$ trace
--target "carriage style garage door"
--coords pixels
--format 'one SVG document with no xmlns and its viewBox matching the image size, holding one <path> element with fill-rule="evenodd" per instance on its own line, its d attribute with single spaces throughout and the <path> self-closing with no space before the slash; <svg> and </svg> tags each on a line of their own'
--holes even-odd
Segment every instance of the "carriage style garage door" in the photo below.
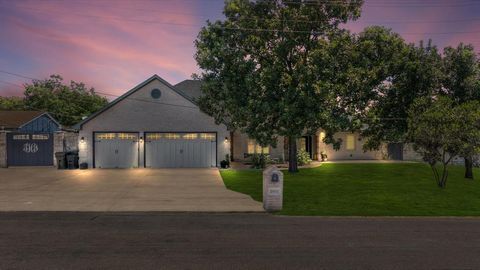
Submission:
<svg viewBox="0 0 480 270">
<path fill-rule="evenodd" d="M 8 166 L 53 166 L 53 134 L 15 133 L 9 133 L 7 136 L 7 160 Z"/>
<path fill-rule="evenodd" d="M 180 167 L 216 167 L 216 133 L 145 133 L 145 166 L 149 168 Z"/>
<path fill-rule="evenodd" d="M 138 133 L 111 133 L 95 132 L 94 135 L 95 139 L 94 148 L 94 163 L 96 168 L 134 168 L 138 167 Z"/>
</svg>

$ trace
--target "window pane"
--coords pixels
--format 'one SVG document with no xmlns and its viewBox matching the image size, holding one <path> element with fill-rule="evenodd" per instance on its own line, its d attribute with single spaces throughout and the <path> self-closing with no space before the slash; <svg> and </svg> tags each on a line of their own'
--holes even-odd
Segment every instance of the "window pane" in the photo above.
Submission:
<svg viewBox="0 0 480 270">
<path fill-rule="evenodd" d="M 269 154 L 269 147 L 264 147 L 263 150 L 264 155 L 265 154 Z"/>
<path fill-rule="evenodd" d="M 255 141 L 251 139 L 249 139 L 248 142 L 248 146 L 247 153 L 250 154 L 254 154 L 255 152 Z"/>
<path fill-rule="evenodd" d="M 97 134 L 96 137 L 98 139 L 114 139 L 115 137 L 115 133 L 99 133 L 101 134 Z"/>
<path fill-rule="evenodd" d="M 49 136 L 48 134 L 33 134 L 32 137 L 33 140 L 48 140 Z"/>
<path fill-rule="evenodd" d="M 125 140 L 133 140 L 137 139 L 137 135 L 136 134 L 126 133 L 118 133 L 118 139 Z"/>
<path fill-rule="evenodd" d="M 185 134 L 183 135 L 183 139 L 186 139 L 191 140 L 196 139 L 198 138 L 198 134 L 194 133 L 189 133 L 191 134 Z"/>
<path fill-rule="evenodd" d="M 165 138 L 170 139 L 179 139 L 180 137 L 180 135 L 176 133 L 166 133 L 165 136 Z"/>
<path fill-rule="evenodd" d="M 201 133 L 200 136 L 201 139 L 214 141 L 215 139 L 215 134 L 207 133 Z"/>
<path fill-rule="evenodd" d="M 162 134 L 158 133 L 147 133 L 146 138 L 148 140 L 158 140 L 162 138 Z"/>
<path fill-rule="evenodd" d="M 29 135 L 27 134 L 24 134 L 20 135 L 14 135 L 13 138 L 15 140 L 27 140 L 29 139 Z"/>
<path fill-rule="evenodd" d="M 346 149 L 349 150 L 355 150 L 355 136 L 352 134 L 348 134 L 346 138 Z"/>
</svg>

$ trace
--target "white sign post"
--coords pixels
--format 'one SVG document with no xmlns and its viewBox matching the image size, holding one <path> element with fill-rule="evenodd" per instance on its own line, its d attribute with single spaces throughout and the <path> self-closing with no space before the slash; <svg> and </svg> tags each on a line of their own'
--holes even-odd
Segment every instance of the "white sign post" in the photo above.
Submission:
<svg viewBox="0 0 480 270">
<path fill-rule="evenodd" d="M 282 210 L 283 204 L 283 173 L 275 166 L 270 166 L 263 171 L 263 206 L 266 211 L 277 211 Z"/>
</svg>

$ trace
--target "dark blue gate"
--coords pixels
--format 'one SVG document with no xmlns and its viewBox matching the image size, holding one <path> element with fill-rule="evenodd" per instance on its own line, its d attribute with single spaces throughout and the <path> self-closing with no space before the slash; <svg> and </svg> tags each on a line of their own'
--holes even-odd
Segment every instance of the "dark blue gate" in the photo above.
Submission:
<svg viewBox="0 0 480 270">
<path fill-rule="evenodd" d="M 37 133 L 9 133 L 7 136 L 7 166 L 53 166 L 53 134 Z"/>
</svg>

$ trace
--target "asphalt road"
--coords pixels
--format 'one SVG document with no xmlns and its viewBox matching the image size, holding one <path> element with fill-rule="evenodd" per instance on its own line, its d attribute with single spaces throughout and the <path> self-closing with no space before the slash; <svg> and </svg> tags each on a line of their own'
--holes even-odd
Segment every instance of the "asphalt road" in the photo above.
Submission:
<svg viewBox="0 0 480 270">
<path fill-rule="evenodd" d="M 480 269 L 480 219 L 426 218 L 354 218 L 297 217 L 284 217 L 265 214 L 192 214 L 180 213 L 170 214 L 148 213 L 45 213 L 0 213 L 0 269 L 444 269 Z"/>
</svg>

